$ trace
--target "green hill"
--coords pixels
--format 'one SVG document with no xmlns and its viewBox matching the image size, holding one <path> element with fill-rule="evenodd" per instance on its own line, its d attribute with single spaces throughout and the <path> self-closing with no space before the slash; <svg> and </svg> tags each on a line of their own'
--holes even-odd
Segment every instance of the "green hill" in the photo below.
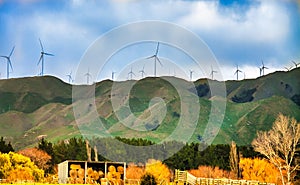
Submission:
<svg viewBox="0 0 300 185">
<path fill-rule="evenodd" d="M 211 82 L 207 79 L 200 79 L 194 83 L 197 91 L 190 95 L 192 84 L 184 80 L 172 77 L 156 78 L 147 78 L 137 81 L 114 82 L 107 80 L 95 84 L 95 90 L 91 90 L 85 94 L 86 98 L 95 93 L 95 102 L 99 118 L 102 122 L 105 129 L 99 127 L 96 121 L 87 119 L 93 114 L 92 107 L 92 100 L 87 104 L 81 104 L 84 100 L 78 99 L 72 103 L 72 86 L 54 77 L 47 76 L 43 77 L 31 77 L 18 79 L 0 80 L 0 135 L 11 141 L 17 149 L 35 144 L 40 137 L 45 137 L 53 142 L 81 135 L 76 122 L 72 106 L 80 105 L 83 111 L 82 115 L 76 115 L 84 125 L 79 127 L 85 128 L 86 134 L 96 132 L 100 134 L 108 131 L 111 135 L 130 138 L 134 137 L 145 138 L 155 142 L 164 141 L 176 128 L 185 110 L 193 110 L 194 102 L 188 102 L 194 100 L 191 96 L 196 96 L 199 101 L 200 107 L 199 119 L 194 133 L 181 133 L 185 135 L 192 135 L 190 142 L 200 142 L 209 118 L 212 100 L 217 101 L 225 101 L 215 96 L 211 97 L 209 86 Z M 229 143 L 233 140 L 241 145 L 250 144 L 256 134 L 256 130 L 266 130 L 270 129 L 279 112 L 296 118 L 300 122 L 300 80 L 300 68 L 287 72 L 276 72 L 256 79 L 237 81 L 225 81 L 227 95 L 226 110 L 221 128 L 214 140 L 213 143 Z M 179 86 L 186 87 L 180 93 L 167 81 L 173 81 Z M 160 125 L 159 118 L 151 116 L 151 112 L 165 114 Z M 186 127 L 190 127 L 192 117 L 182 120 Z M 182 107 L 181 102 L 183 97 L 191 107 Z M 112 100 L 122 101 L 125 105 L 112 105 Z M 124 92 L 131 86 L 129 96 Z M 140 121 L 133 120 L 133 115 L 137 117 Z M 75 86 L 79 89 L 87 86 Z M 122 120 L 130 125 L 123 125 Z M 223 83 L 214 81 L 214 83 Z"/>
</svg>

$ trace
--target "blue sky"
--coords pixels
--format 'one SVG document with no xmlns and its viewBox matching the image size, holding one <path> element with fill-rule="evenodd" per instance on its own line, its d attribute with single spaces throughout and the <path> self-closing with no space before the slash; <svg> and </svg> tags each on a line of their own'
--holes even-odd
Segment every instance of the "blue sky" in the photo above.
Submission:
<svg viewBox="0 0 300 185">
<path fill-rule="evenodd" d="M 259 68 L 262 59 L 268 68 L 265 72 L 266 74 L 292 66 L 291 59 L 300 63 L 300 14 L 299 1 L 287 0 L 253 0 L 231 1 L 223 0 L 219 1 L 175 0 L 105 0 L 101 1 L 91 0 L 71 0 L 67 1 L 51 0 L 0 0 L 0 55 L 8 55 L 14 45 L 15 51 L 11 58 L 13 70 L 9 75 L 14 78 L 30 76 L 36 76 L 41 70 L 41 66 L 37 65 L 40 55 L 39 37 L 42 40 L 45 50 L 56 55 L 52 57 L 45 57 L 45 74 L 58 77 L 65 81 L 69 80 L 67 76 L 71 71 L 75 73 L 82 57 L 90 45 L 103 34 L 118 26 L 138 21 L 150 20 L 167 21 L 183 27 L 193 32 L 204 41 L 211 50 L 219 63 L 220 69 L 219 73 L 227 80 L 236 78 L 233 74 L 235 70 L 235 65 L 239 65 L 246 78 L 256 78 L 259 74 Z M 120 54 L 120 58 L 116 58 L 112 61 L 98 74 L 93 74 L 93 81 L 99 81 L 106 78 L 111 78 L 111 72 L 115 71 L 119 79 L 126 79 L 131 66 L 136 75 L 135 79 L 141 79 L 140 71 L 145 64 L 145 71 L 148 76 L 153 75 L 153 63 L 148 63 L 143 58 L 151 55 L 155 52 L 156 42 L 136 45 L 143 52 L 134 52 L 134 47 L 127 50 L 126 59 Z M 161 44 L 159 55 L 162 59 L 163 66 L 158 66 L 158 75 L 174 75 L 188 79 L 190 70 L 194 70 L 193 79 L 208 77 L 203 73 L 198 71 L 191 66 L 187 58 L 176 64 L 177 68 L 167 58 L 174 54 L 175 50 L 166 45 Z M 0 79 L 6 78 L 6 63 L 4 58 L 0 58 Z M 135 60 L 139 60 L 137 65 L 131 65 Z"/>
</svg>

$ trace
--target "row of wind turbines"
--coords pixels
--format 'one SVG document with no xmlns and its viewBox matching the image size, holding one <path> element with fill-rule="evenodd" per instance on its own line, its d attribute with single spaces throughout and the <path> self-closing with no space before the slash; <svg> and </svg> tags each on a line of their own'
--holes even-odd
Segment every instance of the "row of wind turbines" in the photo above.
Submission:
<svg viewBox="0 0 300 185">
<path fill-rule="evenodd" d="M 47 56 L 55 56 L 52 54 L 44 51 L 44 48 L 42 43 L 40 39 L 39 38 L 39 41 L 41 49 L 40 55 L 41 53 L 39 60 L 37 64 L 38 66 L 41 62 L 41 73 L 39 75 L 43 76 L 44 74 L 44 58 L 45 54 Z M 9 79 L 9 75 L 13 70 L 11 59 L 11 57 L 15 49 L 15 47 L 14 45 L 9 55 L 7 56 L 4 55 L 0 56 L 1 57 L 6 59 L 7 65 L 6 73 L 7 75 L 7 79 Z"/>
<path fill-rule="evenodd" d="M 158 41 L 156 49 L 155 54 L 146 58 L 147 59 L 155 58 L 154 59 L 154 77 L 156 77 L 157 65 L 157 61 L 159 62 L 161 66 L 163 66 L 159 58 L 158 57 L 159 47 L 159 43 Z M 262 59 L 262 66 L 257 68 L 259 68 L 259 77 L 264 76 L 265 72 L 265 69 L 269 69 L 270 68 L 266 67 Z M 240 70 L 238 65 L 236 66 L 236 70 L 234 73 L 234 75 L 236 75 L 238 81 L 239 79 L 239 73 L 243 73 L 244 75 L 244 80 L 245 78 L 245 72 L 244 72 Z M 133 80 L 133 76 L 136 76 L 131 67 L 131 69 L 128 73 L 128 75 L 127 79 Z M 218 72 L 219 71 L 214 70 L 212 66 L 211 65 L 211 69 L 210 76 L 213 81 L 214 79 L 214 74 Z M 141 73 L 141 77 L 143 78 L 146 74 L 144 70 L 145 68 L 145 64 L 142 69 L 138 72 Z M 194 71 L 193 70 L 189 70 L 190 76 L 190 81 L 194 80 L 193 79 L 193 75 Z M 292 62 L 295 66 L 295 68 L 299 68 L 297 67 L 300 66 L 300 63 L 296 63 L 296 62 L 292 60 Z M 292 67 L 286 67 L 284 68 L 288 71 L 292 70 L 294 66 L 290 66 Z M 113 71 L 112 74 L 112 80 L 114 80 L 115 71 Z"/>
<path fill-rule="evenodd" d="M 37 65 L 41 64 L 41 73 L 39 73 L 40 77 L 44 75 L 44 57 L 47 56 L 53 56 L 55 55 L 48 52 L 45 52 L 41 39 L 39 39 L 39 43 L 41 48 L 40 57 L 38 61 Z M 162 67 L 163 65 L 161 61 L 158 56 L 160 43 L 158 41 L 155 52 L 152 56 L 146 57 L 146 59 L 154 59 L 154 77 L 158 76 L 157 75 L 157 61 Z M 12 63 L 11 61 L 11 57 L 15 49 L 15 45 L 8 56 L 2 55 L 1 57 L 6 59 L 7 64 L 6 68 L 7 72 L 7 79 L 9 79 L 9 73 L 13 71 Z M 259 68 L 259 76 L 264 76 L 265 70 L 265 69 L 269 69 L 269 68 L 265 66 L 263 60 L 262 62 L 262 66 L 257 68 Z M 234 74 L 237 78 L 235 79 L 239 80 L 239 73 L 243 73 L 244 75 L 244 80 L 245 78 L 245 72 L 244 72 L 238 68 L 240 67 L 237 64 Z M 134 75 L 135 76 L 136 76 L 131 67 L 131 69 L 128 73 L 128 75 L 127 79 L 132 80 Z M 83 75 L 86 76 L 87 80 L 87 84 L 89 84 L 90 79 L 92 76 L 89 71 L 89 67 L 88 70 L 86 74 Z M 218 72 L 219 71 L 214 70 L 212 66 L 211 67 L 211 71 L 210 76 L 213 81 L 214 79 L 214 74 Z M 145 75 L 146 77 L 145 68 L 145 64 L 142 69 L 138 72 L 141 73 L 141 77 L 144 78 Z M 69 83 L 72 83 L 73 81 L 72 75 L 72 71 L 67 75 Z M 193 75 L 194 71 L 193 70 L 189 70 L 190 74 L 190 81 L 194 80 L 193 79 Z M 295 63 L 297 62 L 293 61 L 292 62 L 295 66 L 297 69 L 299 65 L 300 67 L 300 63 Z M 292 67 L 285 67 L 286 71 L 290 71 L 294 66 L 290 66 Z M 114 77 L 116 73 L 114 70 L 111 75 L 112 80 L 114 80 Z M 175 70 L 174 72 L 174 77 L 175 75 Z"/>
</svg>

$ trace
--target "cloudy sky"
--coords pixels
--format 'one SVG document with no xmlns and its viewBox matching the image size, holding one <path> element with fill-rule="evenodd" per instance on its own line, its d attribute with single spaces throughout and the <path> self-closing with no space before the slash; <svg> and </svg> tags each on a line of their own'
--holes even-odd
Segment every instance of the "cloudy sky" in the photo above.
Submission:
<svg viewBox="0 0 300 185">
<path fill-rule="evenodd" d="M 226 80 L 235 79 L 234 72 L 237 64 L 244 74 L 240 74 L 241 78 L 254 78 L 259 76 L 259 67 L 262 60 L 269 69 L 265 69 L 265 74 L 293 66 L 292 60 L 300 63 L 300 14 L 299 1 L 287 0 L 210 0 L 109 0 L 69 0 L 65 1 L 53 0 L 0 0 L 0 55 L 8 55 L 15 45 L 15 50 L 11 58 L 13 69 L 9 75 L 13 78 L 36 76 L 41 72 L 41 66 L 37 65 L 40 55 L 39 37 L 43 43 L 45 51 L 54 54 L 55 56 L 45 56 L 45 63 L 44 74 L 58 77 L 65 81 L 69 81 L 67 75 L 72 71 L 73 77 L 76 72 L 83 56 L 90 46 L 102 35 L 119 26 L 139 21 L 152 20 L 169 22 L 182 27 L 196 34 L 209 48 L 214 55 L 220 68 L 218 72 Z M 133 78 L 140 79 L 143 66 L 147 76 L 153 76 L 153 61 L 146 60 L 145 58 L 154 54 L 157 43 L 153 42 L 138 43 L 122 50 L 112 58 L 98 74 L 92 74 L 91 81 L 99 81 L 106 78 L 111 78 L 112 71 L 116 72 L 114 77 L 120 79 L 131 78 L 127 74 L 131 69 L 135 74 Z M 162 66 L 158 64 L 157 69 L 158 75 L 173 75 L 189 79 L 190 70 L 194 71 L 193 80 L 203 77 L 208 77 L 209 72 L 204 73 L 193 67 L 187 57 L 180 57 L 180 62 L 171 59 L 180 52 L 167 44 L 161 43 L 158 55 L 161 59 Z M 0 58 L 0 79 L 6 78 L 6 58 Z M 87 66 L 85 70 L 87 71 L 94 66 Z"/>
</svg>

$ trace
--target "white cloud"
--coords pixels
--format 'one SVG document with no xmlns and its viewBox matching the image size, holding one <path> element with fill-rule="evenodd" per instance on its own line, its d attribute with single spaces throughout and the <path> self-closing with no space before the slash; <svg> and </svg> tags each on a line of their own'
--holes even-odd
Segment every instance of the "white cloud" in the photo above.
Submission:
<svg viewBox="0 0 300 185">
<path fill-rule="evenodd" d="M 190 13 L 178 20 L 179 23 L 185 25 L 189 28 L 196 29 L 202 33 L 216 36 L 220 40 L 231 40 L 231 42 L 262 43 L 267 43 L 267 44 L 280 42 L 286 39 L 289 33 L 289 26 L 290 22 L 286 10 L 274 1 L 262 1 L 259 3 L 251 6 L 246 12 L 240 13 L 236 13 L 236 11 L 228 9 L 229 10 L 223 12 L 219 11 L 220 5 L 215 1 L 200 1 L 192 3 L 195 4 L 190 7 Z"/>
</svg>

